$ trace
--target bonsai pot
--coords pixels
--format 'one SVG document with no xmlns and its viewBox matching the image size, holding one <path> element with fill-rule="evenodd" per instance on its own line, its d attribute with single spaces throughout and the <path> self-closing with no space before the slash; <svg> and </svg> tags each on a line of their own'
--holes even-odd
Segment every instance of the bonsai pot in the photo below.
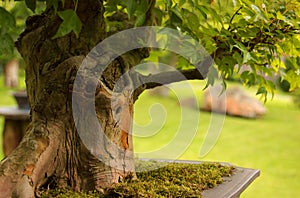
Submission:
<svg viewBox="0 0 300 198">
<path fill-rule="evenodd" d="M 203 198 L 239 198 L 244 191 L 256 178 L 260 176 L 260 172 L 259 170 L 241 167 L 234 166 L 234 170 L 232 176 L 222 178 L 224 179 L 223 183 L 219 184 L 213 188 L 208 189 L 203 191 L 201 195 L 202 195 Z M 155 159 L 151 159 L 159 162 L 169 162 L 169 163 L 173 162 L 180 163 L 192 164 L 196 164 L 205 163 L 200 161 L 184 160 L 171 160 Z M 233 166 L 229 163 L 219 163 L 225 166 Z M 147 159 L 143 158 L 139 160 L 145 161 L 149 161 L 150 159 Z"/>
</svg>

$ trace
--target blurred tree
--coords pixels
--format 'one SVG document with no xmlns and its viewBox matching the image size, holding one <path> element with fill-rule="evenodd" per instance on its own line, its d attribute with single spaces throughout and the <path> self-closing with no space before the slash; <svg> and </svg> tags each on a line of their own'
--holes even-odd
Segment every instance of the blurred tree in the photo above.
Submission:
<svg viewBox="0 0 300 198">
<path fill-rule="evenodd" d="M 257 93 L 267 98 L 267 93 L 274 93 L 275 87 L 273 82 L 265 79 L 264 76 L 278 73 L 291 84 L 290 90 L 300 86 L 299 64 L 299 52 L 300 48 L 299 27 L 300 5 L 298 0 L 234 0 L 230 1 L 190 0 L 114 0 L 49 0 L 43 1 L 25 0 L 26 6 L 35 12 L 38 2 L 44 3 L 45 8 L 43 12 L 28 18 L 25 31 L 20 35 L 16 45 L 26 64 L 26 81 L 31 109 L 31 121 L 26 134 L 18 148 L 0 164 L 0 195 L 6 197 L 35 197 L 42 187 L 51 188 L 70 186 L 73 190 L 94 190 L 111 184 L 134 172 L 133 165 L 131 130 L 131 119 L 133 112 L 133 103 L 144 90 L 166 83 L 184 80 L 175 76 L 170 72 L 163 72 L 158 74 L 145 76 L 137 73 L 128 76 L 128 81 L 133 83 L 137 80 L 144 85 L 137 88 L 133 93 L 121 92 L 117 101 L 113 101 L 112 91 L 118 80 L 124 73 L 149 56 L 150 48 L 135 49 L 120 56 L 110 63 L 101 78 L 82 83 L 86 86 L 97 86 L 96 93 L 89 93 L 89 88 L 82 93 L 74 93 L 87 100 L 94 95 L 97 118 L 106 135 L 119 148 L 114 150 L 108 142 L 103 140 L 100 152 L 107 156 L 106 163 L 96 158 L 83 144 L 76 130 L 72 112 L 85 113 L 85 109 L 80 109 L 84 104 L 77 104 L 76 109 L 72 109 L 72 92 L 75 75 L 84 58 L 96 44 L 113 34 L 129 28 L 141 26 L 157 25 L 173 28 L 185 35 L 189 35 L 201 44 L 214 59 L 215 65 L 208 61 L 198 65 L 199 55 L 189 39 L 181 43 L 169 36 L 167 42 L 175 42 L 177 48 L 187 54 L 189 58 L 178 57 L 177 69 L 188 79 L 204 79 L 207 72 L 199 73 L 191 63 L 203 72 L 209 69 L 207 79 L 208 85 L 213 84 L 215 73 L 225 79 L 235 74 L 247 86 L 259 85 Z M 17 26 L 16 13 L 2 2 L 3 7 L 0 7 L 0 55 L 12 54 L 14 50 L 13 46 Z M 286 74 L 280 57 L 288 53 L 292 67 Z M 82 117 L 86 122 L 80 129 L 94 129 L 88 117 Z M 239 74 L 239 68 L 246 64 L 252 68 Z M 146 83 L 159 78 L 161 83 Z M 119 115 L 118 121 L 113 118 L 113 111 Z M 123 167 L 122 171 L 114 167 Z M 105 54 L 101 60 L 105 61 Z"/>
<path fill-rule="evenodd" d="M 25 2 L 3 1 L 0 4 L 0 15 L 1 21 L 5 21 L 0 26 L 0 30 L 1 34 L 0 39 L 0 66 L 1 64 L 0 75 L 3 71 L 5 79 L 5 86 L 12 87 L 16 87 L 20 84 L 18 83 L 19 69 L 20 65 L 23 66 L 22 58 L 21 57 L 17 50 L 14 46 L 14 42 L 25 28 L 25 20 L 34 13 L 26 7 Z M 38 10 L 40 10 L 42 6 L 38 5 Z"/>
<path fill-rule="evenodd" d="M 25 2 L 2 1 L 1 3 L 0 1 L 0 21 L 1 19 L 0 31 L 1 35 L 0 40 L 0 64 L 4 64 L 13 59 L 17 59 L 20 57 L 17 51 L 14 47 L 14 42 L 25 28 L 25 24 L 26 18 L 33 14 L 33 12 L 25 6 Z"/>
</svg>

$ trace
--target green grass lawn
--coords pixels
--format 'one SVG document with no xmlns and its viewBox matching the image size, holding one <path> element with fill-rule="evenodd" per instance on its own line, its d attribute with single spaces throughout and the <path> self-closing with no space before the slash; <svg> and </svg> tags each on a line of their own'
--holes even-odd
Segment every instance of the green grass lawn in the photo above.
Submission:
<svg viewBox="0 0 300 198">
<path fill-rule="evenodd" d="M 256 198 L 273 197 L 284 198 L 297 197 L 300 193 L 300 173 L 299 169 L 300 161 L 300 133 L 299 129 L 300 125 L 300 109 L 296 109 L 290 98 L 285 95 L 279 94 L 272 101 L 268 101 L 266 105 L 268 112 L 264 117 L 254 120 L 227 116 L 224 123 L 221 134 L 217 142 L 211 151 L 204 157 L 200 159 L 200 149 L 211 119 L 211 113 L 200 112 L 200 120 L 195 137 L 183 154 L 178 158 L 183 159 L 211 161 L 229 162 L 235 165 L 261 170 L 261 176 L 243 193 L 242 197 L 249 198 Z M 169 98 L 150 97 L 146 92 L 135 105 L 135 120 L 138 126 L 148 124 L 145 130 L 154 129 L 155 133 L 149 131 L 149 135 L 142 136 L 138 130 L 144 129 L 140 126 L 135 128 L 134 133 L 140 136 L 134 138 L 135 151 L 141 156 L 148 156 L 146 152 L 152 152 L 154 157 L 163 157 L 168 156 L 164 149 L 169 144 L 176 140 L 176 134 L 180 125 L 180 108 L 178 104 L 178 100 L 173 96 Z M 196 119 L 198 110 L 183 108 L 184 114 L 191 120 Z M 178 94 L 188 95 L 180 84 L 175 89 Z M 165 118 L 165 123 L 161 130 L 156 125 L 163 122 L 156 122 L 156 120 Z M 175 153 L 177 148 L 183 142 L 171 146 L 168 151 L 172 152 L 173 148 Z M 201 87 L 203 83 L 193 83 L 193 87 Z M 250 94 L 254 95 L 253 90 L 250 90 Z M 150 112 L 152 114 L 152 125 Z M 154 152 L 159 150 L 163 152 Z"/>
<path fill-rule="evenodd" d="M 200 149 L 212 117 L 210 113 L 200 112 L 200 118 L 198 110 L 190 108 L 180 108 L 178 104 L 178 98 L 183 98 L 190 97 L 193 93 L 187 89 L 188 85 L 180 83 L 175 86 L 172 86 L 174 90 L 169 97 L 164 97 L 151 96 L 147 93 L 141 95 L 135 106 L 134 146 L 138 157 L 148 156 L 160 158 L 169 156 L 168 158 L 176 156 L 181 159 L 212 161 L 229 162 L 234 165 L 257 169 L 261 170 L 261 176 L 243 193 L 242 197 L 249 198 L 262 198 L 266 197 L 279 198 L 284 198 L 297 197 L 300 193 L 300 173 L 299 169 L 300 161 L 300 134 L 299 130 L 300 122 L 300 109 L 296 109 L 288 96 L 282 94 L 278 94 L 273 101 L 268 101 L 266 105 L 268 112 L 264 117 L 255 120 L 232 117 L 226 117 L 219 139 L 211 151 L 204 157 L 200 159 Z M 7 105 L 14 105 L 15 103 L 12 97 L 8 95 L 9 89 L 2 87 L 2 80 L 0 77 L 0 106 Z M 200 102 L 201 98 L 203 83 L 193 82 L 192 85 Z M 3 118 L 0 118 L 0 130 L 2 133 L 3 122 Z M 250 94 L 254 94 L 251 89 Z M 217 117 L 221 115 L 213 115 Z"/>
</svg>

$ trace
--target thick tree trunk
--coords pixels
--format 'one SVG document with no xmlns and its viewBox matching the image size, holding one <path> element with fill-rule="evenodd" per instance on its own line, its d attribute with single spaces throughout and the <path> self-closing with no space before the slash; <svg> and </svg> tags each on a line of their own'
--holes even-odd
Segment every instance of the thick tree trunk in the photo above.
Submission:
<svg viewBox="0 0 300 198">
<path fill-rule="evenodd" d="M 98 189 L 116 182 L 134 171 L 132 151 L 133 151 L 132 140 L 130 134 L 134 99 L 130 92 L 121 94 L 120 100 L 116 101 L 111 92 L 115 82 L 126 71 L 123 66 L 127 62 L 121 58 L 114 61 L 104 74 L 105 83 L 98 80 L 96 93 L 77 93 L 83 98 L 95 97 L 95 107 L 98 120 L 105 134 L 119 149 L 113 151 L 110 142 L 101 141 L 102 151 L 94 151 L 88 150 L 81 140 L 77 132 L 72 114 L 72 96 L 73 84 L 76 73 L 85 56 L 93 46 L 106 37 L 103 16 L 103 4 L 99 1 L 88 0 L 79 2 L 77 12 L 83 24 L 82 31 L 78 39 L 73 33 L 55 40 L 51 39 L 55 33 L 61 20 L 50 10 L 40 16 L 35 16 L 27 21 L 27 28 L 18 41 L 17 46 L 26 63 L 26 81 L 31 111 L 31 122 L 22 141 L 13 153 L 0 163 L 0 197 L 36 197 L 41 188 L 52 188 L 69 186 L 75 190 L 91 190 Z M 78 126 L 83 130 L 93 127 L 89 117 L 83 117 L 85 125 Z M 112 107 L 117 109 L 121 107 L 119 124 L 114 120 Z M 94 156 L 103 152 L 108 159 L 102 161 Z M 73 1 L 65 0 L 65 8 L 73 8 Z M 84 113 L 85 109 L 81 109 L 82 104 L 78 103 L 76 113 Z M 137 63 L 143 57 L 134 57 Z M 114 69 L 114 75 L 110 74 L 110 69 Z M 96 142 L 95 149 L 99 147 Z"/>
</svg>

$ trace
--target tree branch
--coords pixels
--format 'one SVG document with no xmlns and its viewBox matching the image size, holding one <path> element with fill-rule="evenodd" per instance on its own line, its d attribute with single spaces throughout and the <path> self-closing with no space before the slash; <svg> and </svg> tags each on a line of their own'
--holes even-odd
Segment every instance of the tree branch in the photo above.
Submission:
<svg viewBox="0 0 300 198">
<path fill-rule="evenodd" d="M 201 80 L 205 79 L 209 71 L 209 69 L 214 63 L 212 57 L 208 55 L 203 60 L 199 62 L 194 64 L 195 68 L 194 69 L 184 70 L 178 70 L 162 72 L 155 74 L 151 74 L 146 76 L 136 72 L 131 72 L 130 77 L 134 85 L 135 89 L 133 95 L 135 101 L 138 97 L 144 90 L 153 88 L 167 84 L 173 83 L 174 82 L 178 82 L 186 80 L 194 80 L 196 79 Z"/>
<path fill-rule="evenodd" d="M 156 87 L 159 86 L 172 83 L 174 82 L 178 82 L 186 80 L 193 80 L 197 79 L 201 80 L 205 79 L 205 75 L 204 77 L 197 69 L 191 69 L 189 70 L 182 70 L 170 71 L 156 74 L 152 75 L 144 76 L 141 77 L 143 82 L 144 82 L 145 88 L 146 89 L 151 89 Z"/>
<path fill-rule="evenodd" d="M 235 17 L 243 7 L 242 5 L 237 11 L 236 9 L 236 11 L 231 18 L 229 24 L 232 24 L 233 21 Z M 231 26 L 229 25 L 228 30 L 232 29 L 231 28 Z"/>
<path fill-rule="evenodd" d="M 135 84 L 136 89 L 134 91 L 133 95 L 134 101 L 136 101 L 141 93 L 147 89 L 151 89 L 163 85 L 186 80 L 194 80 L 199 79 L 197 80 L 202 80 L 206 78 L 206 76 L 201 74 L 198 69 L 192 69 L 188 70 L 181 70 L 169 71 L 156 74 L 150 74 L 146 76 L 139 73 L 133 72 L 135 73 L 131 73 L 131 78 Z"/>
</svg>

